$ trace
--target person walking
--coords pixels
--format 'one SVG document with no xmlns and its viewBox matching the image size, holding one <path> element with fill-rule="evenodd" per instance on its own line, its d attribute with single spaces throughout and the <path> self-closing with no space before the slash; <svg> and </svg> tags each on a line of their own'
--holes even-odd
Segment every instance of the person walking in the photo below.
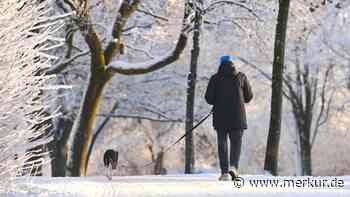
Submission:
<svg viewBox="0 0 350 197">
<path fill-rule="evenodd" d="M 252 100 L 253 96 L 252 90 L 249 82 L 245 74 L 237 71 L 234 65 L 234 57 L 226 55 L 221 57 L 218 71 L 210 78 L 205 95 L 205 98 L 208 104 L 213 105 L 213 126 L 217 133 L 218 152 L 221 171 L 220 181 L 226 181 L 233 180 L 239 176 L 238 171 L 243 132 L 247 127 L 245 104 L 250 102 Z M 228 153 L 227 136 L 229 136 L 230 144 L 230 156 Z"/>
</svg>

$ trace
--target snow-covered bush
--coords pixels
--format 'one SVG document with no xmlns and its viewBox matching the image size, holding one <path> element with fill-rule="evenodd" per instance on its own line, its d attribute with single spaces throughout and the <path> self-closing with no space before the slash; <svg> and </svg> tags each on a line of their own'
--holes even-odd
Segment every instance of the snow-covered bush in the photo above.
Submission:
<svg viewBox="0 0 350 197">
<path fill-rule="evenodd" d="M 0 190 L 7 188 L 15 176 L 21 174 L 21 170 L 22 166 L 29 166 L 26 164 L 33 154 L 27 151 L 34 147 L 48 142 L 49 137 L 44 137 L 34 142 L 29 142 L 29 139 L 34 139 L 42 136 L 47 128 L 47 125 L 36 126 L 51 118 L 48 116 L 50 97 L 44 89 L 47 89 L 52 76 L 45 75 L 40 71 L 48 67 L 52 58 L 48 53 L 50 49 L 60 42 L 53 37 L 53 33 L 58 29 L 61 22 L 58 18 L 49 17 L 50 10 L 47 1 L 40 2 L 36 0 L 1 0 L 0 5 L 0 112 Z"/>
</svg>

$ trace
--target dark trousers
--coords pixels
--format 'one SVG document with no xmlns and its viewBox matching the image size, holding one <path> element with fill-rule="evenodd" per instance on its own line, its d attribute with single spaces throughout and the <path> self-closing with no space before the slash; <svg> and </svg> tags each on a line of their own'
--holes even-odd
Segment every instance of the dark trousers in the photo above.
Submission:
<svg viewBox="0 0 350 197">
<path fill-rule="evenodd" d="M 239 166 L 239 161 L 241 149 L 242 142 L 243 130 L 217 130 L 218 148 L 219 157 L 221 172 L 224 173 L 228 173 L 229 169 L 229 165 L 232 166 L 236 167 L 237 170 Z M 230 158 L 228 154 L 227 136 L 229 136 L 230 142 Z"/>
</svg>

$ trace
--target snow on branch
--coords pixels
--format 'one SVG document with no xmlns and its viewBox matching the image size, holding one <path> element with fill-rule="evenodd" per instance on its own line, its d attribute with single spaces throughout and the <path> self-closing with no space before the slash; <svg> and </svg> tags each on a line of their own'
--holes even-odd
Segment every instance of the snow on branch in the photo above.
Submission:
<svg viewBox="0 0 350 197">
<path fill-rule="evenodd" d="M 49 16 L 50 7 L 48 1 L 26 0 L 0 0 L 0 25 L 1 29 L 0 34 L 0 104 L 0 180 L 0 192 L 2 189 L 9 190 L 13 179 L 19 175 L 26 174 L 24 166 L 30 170 L 30 168 L 38 168 L 32 165 L 41 165 L 46 162 L 40 156 L 48 153 L 43 150 L 38 153 L 38 149 L 34 150 L 38 145 L 47 144 L 50 139 L 47 135 L 48 129 L 47 121 L 53 117 L 48 112 L 52 113 L 49 108 L 52 97 L 44 89 L 48 87 L 53 76 L 37 74 L 39 70 L 49 67 L 53 56 L 45 53 L 53 44 L 48 45 L 54 41 L 61 41 L 54 36 L 62 22 L 59 20 L 66 16 L 58 17 Z"/>
<path fill-rule="evenodd" d="M 169 22 L 169 19 L 163 16 L 158 15 L 154 13 L 150 10 L 146 10 L 139 8 L 138 7 L 137 11 L 146 15 L 148 15 L 154 17 L 156 19 L 163 20 L 161 21 Z"/>
<path fill-rule="evenodd" d="M 115 118 L 134 119 L 141 119 L 148 120 L 156 122 L 176 122 L 183 123 L 184 121 L 180 119 L 166 119 L 158 118 L 147 116 L 140 115 L 124 114 L 105 113 L 100 113 L 102 114 L 98 114 L 98 116 L 109 117 Z"/>
<path fill-rule="evenodd" d="M 263 76 L 267 79 L 267 80 L 272 81 L 272 77 L 271 74 L 269 74 L 263 70 L 258 66 L 254 64 L 251 62 L 250 62 L 246 59 L 240 56 L 237 56 L 237 58 L 245 64 L 251 67 L 256 70 Z"/>
<path fill-rule="evenodd" d="M 180 56 L 186 45 L 187 41 L 187 33 L 183 32 L 182 32 L 178 40 L 175 48 L 169 53 L 165 55 L 145 62 L 135 63 L 130 63 L 122 61 L 115 61 L 110 64 L 107 68 L 107 71 L 113 74 L 117 73 L 127 75 L 132 75 L 143 74 L 151 72 L 159 69 L 164 67 L 169 64 L 175 62 Z"/>
<path fill-rule="evenodd" d="M 136 0 L 130 1 L 123 0 L 122 2 L 121 0 L 121 5 L 118 11 L 117 17 L 115 19 L 112 30 L 112 34 L 113 40 L 110 41 L 104 51 L 105 61 L 106 64 L 109 64 L 112 59 L 115 55 L 119 53 L 119 54 L 123 52 L 123 44 L 119 41 L 121 41 L 121 37 L 128 19 L 131 15 L 137 8 L 140 3 L 140 0 Z"/>
<path fill-rule="evenodd" d="M 69 64 L 80 57 L 84 56 L 90 53 L 88 52 L 90 51 L 84 51 L 82 52 L 77 54 L 70 58 L 55 65 L 45 71 L 44 72 L 49 75 L 53 74 L 57 74 L 64 70 Z"/>
<path fill-rule="evenodd" d="M 223 0 L 219 0 L 221 1 L 217 1 L 211 4 L 206 8 L 202 11 L 205 13 L 210 12 L 214 10 L 220 6 L 223 5 L 231 5 L 236 6 L 242 8 L 246 10 L 254 16 L 260 20 L 261 20 L 259 16 L 254 12 L 254 10 L 248 7 L 244 4 L 236 2 L 237 1 Z"/>
</svg>

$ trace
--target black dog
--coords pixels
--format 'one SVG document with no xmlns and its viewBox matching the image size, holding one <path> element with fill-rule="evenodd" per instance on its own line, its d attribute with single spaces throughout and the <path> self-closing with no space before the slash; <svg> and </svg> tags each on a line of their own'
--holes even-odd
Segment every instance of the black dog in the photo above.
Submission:
<svg viewBox="0 0 350 197">
<path fill-rule="evenodd" d="M 105 151 L 103 159 L 104 165 L 107 168 L 112 167 L 112 170 L 115 170 L 117 168 L 118 162 L 118 152 L 111 149 L 109 149 Z"/>
</svg>

